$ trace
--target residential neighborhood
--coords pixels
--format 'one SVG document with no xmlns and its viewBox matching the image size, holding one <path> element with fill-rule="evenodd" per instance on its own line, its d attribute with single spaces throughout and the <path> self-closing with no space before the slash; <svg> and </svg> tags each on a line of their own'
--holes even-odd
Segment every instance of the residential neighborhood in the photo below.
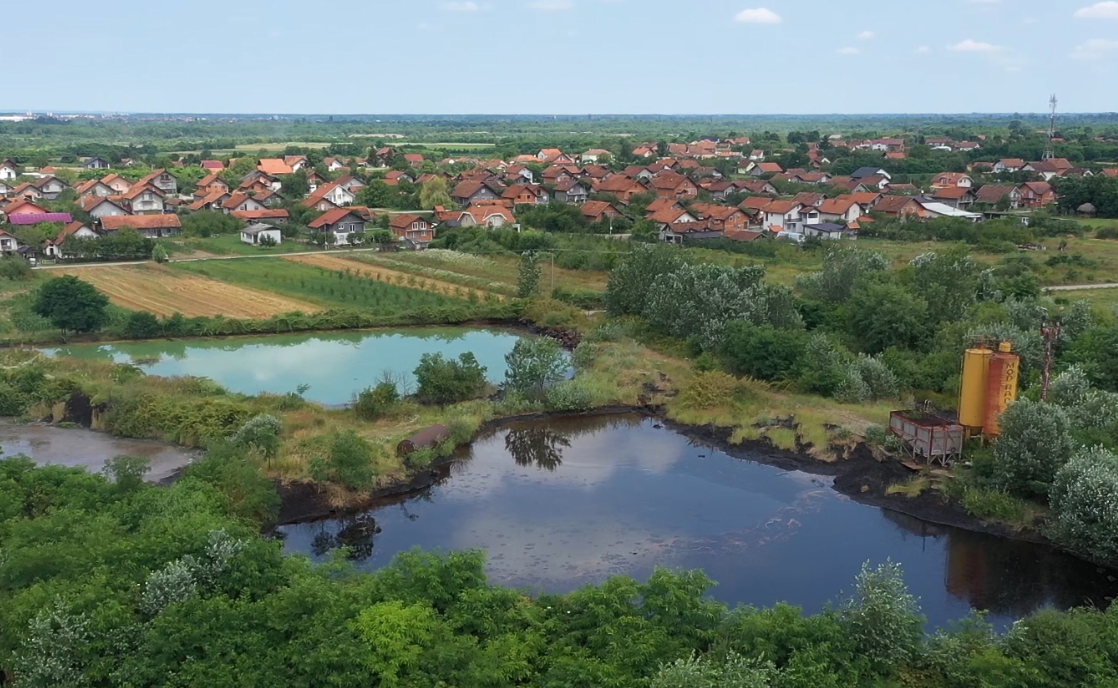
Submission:
<svg viewBox="0 0 1118 688">
<path fill-rule="evenodd" d="M 258 247 L 278 245 L 283 239 L 343 247 L 360 245 L 367 230 L 389 230 L 403 249 L 425 249 L 441 229 L 522 227 L 519 216 L 554 207 L 577 206 L 572 220 L 604 234 L 653 233 L 660 241 L 677 244 L 716 239 L 749 242 L 773 238 L 795 242 L 856 238 L 862 229 L 879 218 L 983 220 L 1050 207 L 1058 201 L 1056 186 L 1061 178 L 1118 174 L 1115 168 L 1083 167 L 1057 156 L 1034 162 L 1018 158 L 974 159 L 965 171 L 947 170 L 922 177 L 895 172 L 917 150 L 961 152 L 981 157 L 982 141 L 956 141 L 948 137 L 929 137 L 920 144 L 901 136 L 862 140 L 831 135 L 799 144 L 796 150 L 769 141 L 761 148 L 748 137 L 705 137 L 686 143 L 641 142 L 627 145 L 623 155 L 601 147 L 580 151 L 549 147 L 507 159 L 462 157 L 435 159 L 387 146 L 375 147 L 364 157 L 293 154 L 274 157 L 203 159 L 189 167 L 178 161 L 173 167 L 144 170 L 132 158 L 115 163 L 99 155 L 80 160 L 78 168 L 28 167 L 8 158 L 0 162 L 2 251 L 37 258 L 66 259 L 62 243 L 107 236 L 128 228 L 151 240 L 175 238 L 183 231 L 183 220 L 199 213 L 221 214 L 241 223 L 241 241 Z M 20 242 L 21 227 L 54 227 L 45 239 Z M 878 157 L 882 164 L 843 169 L 842 161 L 856 155 L 860 161 Z M 418 200 L 423 189 L 441 190 L 441 201 L 424 207 Z M 802 165 L 787 168 L 779 162 L 798 158 Z"/>
</svg>

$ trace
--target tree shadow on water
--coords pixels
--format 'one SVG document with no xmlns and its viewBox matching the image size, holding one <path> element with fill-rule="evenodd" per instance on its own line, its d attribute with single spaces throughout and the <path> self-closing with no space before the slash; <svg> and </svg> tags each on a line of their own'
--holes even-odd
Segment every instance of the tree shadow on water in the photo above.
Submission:
<svg viewBox="0 0 1118 688">
<path fill-rule="evenodd" d="M 380 530 L 372 516 L 356 516 L 338 522 L 339 529 L 335 532 L 323 529 L 312 538 L 311 548 L 314 555 L 320 557 L 332 551 L 343 547 L 347 549 L 347 559 L 356 562 L 363 562 L 372 556 L 374 544 L 374 537 Z"/>
<path fill-rule="evenodd" d="M 571 447 L 571 440 L 567 435 L 542 425 L 510 429 L 505 438 L 505 449 L 512 455 L 517 465 L 527 467 L 532 466 L 549 471 L 555 471 L 562 463 L 563 450 Z"/>
</svg>

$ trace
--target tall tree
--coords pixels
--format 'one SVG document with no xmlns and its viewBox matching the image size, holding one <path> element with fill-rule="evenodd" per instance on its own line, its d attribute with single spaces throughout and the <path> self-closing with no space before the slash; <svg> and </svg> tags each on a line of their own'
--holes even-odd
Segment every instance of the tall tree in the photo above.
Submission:
<svg viewBox="0 0 1118 688">
<path fill-rule="evenodd" d="M 40 288 L 33 307 L 35 313 L 50 320 L 55 326 L 64 331 L 85 332 L 92 332 L 101 328 L 108 321 L 107 307 L 110 300 L 91 284 L 71 275 L 51 279 Z"/>
<path fill-rule="evenodd" d="M 452 205 L 448 190 L 448 186 L 446 180 L 441 177 L 434 177 L 422 185 L 419 194 L 419 204 L 422 209 L 427 210 L 431 210 L 438 206 L 448 207 Z"/>
</svg>

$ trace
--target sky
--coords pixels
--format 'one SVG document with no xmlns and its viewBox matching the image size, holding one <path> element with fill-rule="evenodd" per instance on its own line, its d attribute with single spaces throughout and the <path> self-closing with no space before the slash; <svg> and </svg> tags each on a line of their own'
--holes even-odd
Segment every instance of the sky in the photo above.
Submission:
<svg viewBox="0 0 1118 688">
<path fill-rule="evenodd" d="M 114 1 L 54 0 L 45 12 L 43 3 L 15 2 L 5 10 L 6 35 L 50 37 L 48 41 L 7 43 L 5 63 L 17 66 L 25 56 L 36 67 L 0 93 L 0 111 L 71 111 L 317 114 L 755 114 L 1043 112 L 1055 92 L 1064 112 L 1118 112 L 1118 0 L 889 0 L 842 2 L 831 0 L 271 0 Z"/>
</svg>

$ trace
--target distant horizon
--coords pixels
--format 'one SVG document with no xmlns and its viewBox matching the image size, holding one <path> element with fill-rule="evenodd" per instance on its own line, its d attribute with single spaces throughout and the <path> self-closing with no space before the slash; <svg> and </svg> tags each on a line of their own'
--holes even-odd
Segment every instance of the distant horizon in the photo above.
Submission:
<svg viewBox="0 0 1118 688">
<path fill-rule="evenodd" d="M 579 119 L 608 118 L 613 119 L 636 118 L 765 118 L 788 117 L 796 118 L 823 117 L 857 118 L 864 117 L 1006 117 L 1022 116 L 1029 117 L 1049 117 L 1049 111 L 898 112 L 824 112 L 802 113 L 783 112 L 763 113 L 669 113 L 665 112 L 621 113 L 536 113 L 530 112 L 452 113 L 424 112 L 404 113 L 309 112 L 256 112 L 176 111 L 170 110 L 138 111 L 63 109 L 27 109 L 0 110 L 0 117 L 19 116 L 47 116 L 51 115 L 127 117 L 152 116 L 296 118 L 325 117 L 387 118 L 392 119 L 423 118 L 493 118 L 516 117 Z M 1070 117 L 1118 115 L 1118 111 L 1104 111 L 1058 112 L 1059 117 Z"/>
</svg>

